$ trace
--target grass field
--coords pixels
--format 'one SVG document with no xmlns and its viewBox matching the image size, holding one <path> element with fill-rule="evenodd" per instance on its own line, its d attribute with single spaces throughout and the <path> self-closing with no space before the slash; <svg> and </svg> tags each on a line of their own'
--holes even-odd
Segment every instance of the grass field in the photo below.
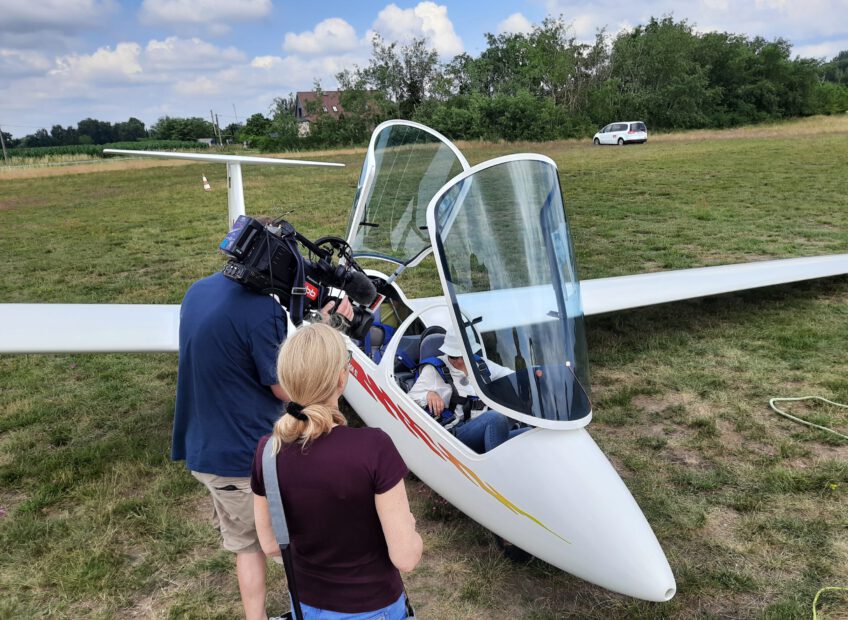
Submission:
<svg viewBox="0 0 848 620">
<path fill-rule="evenodd" d="M 848 404 L 848 277 L 648 308 L 587 319 L 594 406 L 590 432 L 620 472 L 660 540 L 677 579 L 678 593 L 670 603 L 651 604 L 610 593 L 537 561 L 517 566 L 500 556 L 489 534 L 416 481 L 410 482 L 411 501 L 425 542 L 424 560 L 405 581 L 421 618 L 810 618 L 814 596 L 824 586 L 848 586 L 848 441 L 780 419 L 768 407 L 769 397 L 815 394 Z M 218 549 L 207 496 L 182 466 L 168 461 L 177 355 L 0 355 L 0 618 L 235 618 L 241 613 L 232 556 Z M 557 161 L 583 278 L 773 258 L 848 252 L 848 116 L 731 131 L 660 135 L 642 147 L 591 147 L 587 141 L 537 144 L 459 144 L 472 163 L 511 152 L 541 152 Z M 0 170 L 0 219 L 6 265 L 0 280 L 0 302 L 178 303 L 189 283 L 221 267 L 216 248 L 226 228 L 226 179 L 223 165 L 111 161 L 59 168 Z M 320 154 L 321 160 L 346 162 L 346 169 L 244 169 L 248 212 L 287 216 L 307 237 L 343 233 L 365 150 Z M 794 405 L 790 411 L 848 434 L 848 415 L 830 406 Z M 848 592 L 830 590 L 819 598 L 818 618 L 848 618 Z M 270 613 L 283 611 L 282 570 L 271 569 Z M 431 283 L 401 278 L 414 293 Z M 201 174 L 208 178 L 214 191 L 202 191 Z"/>
</svg>

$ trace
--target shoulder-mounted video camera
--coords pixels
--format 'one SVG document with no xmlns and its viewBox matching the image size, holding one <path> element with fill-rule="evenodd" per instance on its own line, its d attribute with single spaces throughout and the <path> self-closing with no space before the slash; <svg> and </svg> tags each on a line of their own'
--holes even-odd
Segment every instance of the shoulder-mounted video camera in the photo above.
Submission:
<svg viewBox="0 0 848 620">
<path fill-rule="evenodd" d="M 328 289 L 333 288 L 343 290 L 354 303 L 354 316 L 349 325 L 349 336 L 361 340 L 373 324 L 372 306 L 379 303 L 375 285 L 354 260 L 348 243 L 339 237 L 322 237 L 314 243 L 296 231 L 290 223 L 282 219 L 266 224 L 248 216 L 240 215 L 218 248 L 230 258 L 223 270 L 223 275 L 259 293 L 275 294 L 288 310 L 294 324 L 298 326 L 310 311 L 318 312 L 328 302 Z M 302 256 L 300 246 L 306 248 L 315 260 Z M 332 263 L 335 255 L 338 259 L 337 263 Z"/>
</svg>

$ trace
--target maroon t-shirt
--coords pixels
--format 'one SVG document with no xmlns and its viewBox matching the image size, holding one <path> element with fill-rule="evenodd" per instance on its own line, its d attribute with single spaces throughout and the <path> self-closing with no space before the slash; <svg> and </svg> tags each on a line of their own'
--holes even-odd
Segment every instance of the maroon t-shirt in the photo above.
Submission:
<svg viewBox="0 0 848 620">
<path fill-rule="evenodd" d="M 304 452 L 301 444 L 286 444 L 277 456 L 278 479 L 291 541 L 291 549 L 299 598 L 304 603 L 314 607 L 340 612 L 367 612 L 387 606 L 399 598 L 403 590 L 400 574 L 390 561 L 386 543 L 375 505 L 374 495 L 391 490 L 409 471 L 388 435 L 380 429 L 337 426 L 329 433 L 310 443 Z M 268 440 L 268 435 L 259 441 L 252 468 L 251 485 L 254 494 L 265 496 L 262 468 L 262 452 Z"/>
</svg>

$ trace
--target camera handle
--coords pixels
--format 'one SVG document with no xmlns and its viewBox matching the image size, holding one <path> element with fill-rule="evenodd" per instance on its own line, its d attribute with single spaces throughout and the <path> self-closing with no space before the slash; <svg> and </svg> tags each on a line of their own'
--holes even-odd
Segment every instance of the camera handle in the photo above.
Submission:
<svg viewBox="0 0 848 620">
<path fill-rule="evenodd" d="M 295 231 L 294 235 L 295 235 L 296 240 L 313 253 L 322 258 L 327 258 L 332 254 L 325 250 L 318 245 L 307 238 L 300 233 Z"/>
</svg>

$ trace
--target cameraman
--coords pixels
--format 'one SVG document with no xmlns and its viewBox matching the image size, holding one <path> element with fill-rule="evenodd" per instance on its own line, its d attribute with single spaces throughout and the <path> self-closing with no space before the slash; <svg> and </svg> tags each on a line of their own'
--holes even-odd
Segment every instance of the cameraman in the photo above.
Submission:
<svg viewBox="0 0 848 620">
<path fill-rule="evenodd" d="M 253 519 L 253 497 L 250 487 L 251 462 L 259 439 L 270 432 L 279 416 L 282 402 L 289 399 L 278 383 L 275 365 L 277 353 L 287 334 L 287 314 L 274 297 L 253 291 L 219 272 L 193 283 L 185 295 L 180 309 L 178 377 L 171 460 L 185 460 L 189 471 L 211 492 L 213 503 L 213 522 L 221 533 L 224 548 L 236 554 L 236 571 L 246 620 L 265 620 L 265 558 L 259 543 Z M 354 311 L 346 297 L 335 312 L 351 320 Z M 329 312 L 333 304 L 326 304 L 324 314 Z"/>
</svg>

